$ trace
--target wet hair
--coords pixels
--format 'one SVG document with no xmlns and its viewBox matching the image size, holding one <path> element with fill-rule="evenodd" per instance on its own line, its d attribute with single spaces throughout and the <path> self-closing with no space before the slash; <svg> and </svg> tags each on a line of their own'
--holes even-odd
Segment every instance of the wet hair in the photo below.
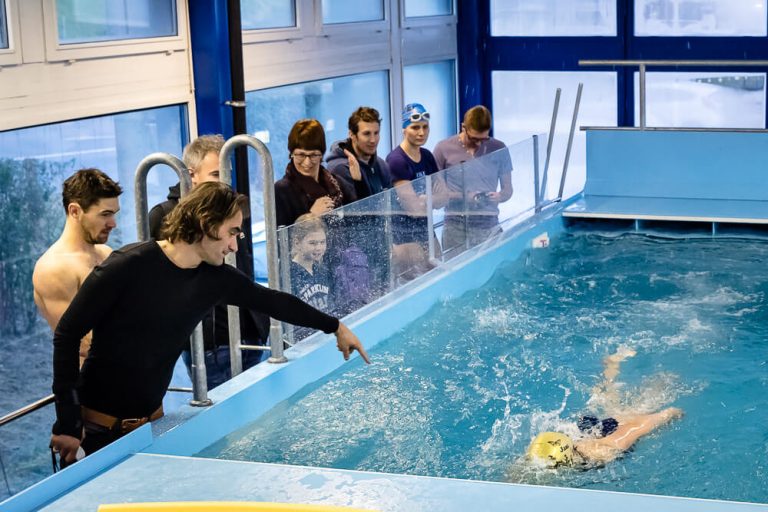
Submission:
<svg viewBox="0 0 768 512">
<path fill-rule="evenodd" d="M 182 159 L 187 169 L 196 169 L 209 153 L 219 154 L 225 142 L 223 136 L 218 134 L 211 134 L 201 136 L 195 139 L 186 146 L 183 151 Z"/>
<path fill-rule="evenodd" d="M 492 117 L 489 109 L 482 105 L 478 105 L 469 109 L 464 115 L 463 122 L 465 129 L 471 129 L 478 132 L 484 132 L 490 130 L 492 125 Z"/>
<path fill-rule="evenodd" d="M 379 112 L 375 108 L 362 106 L 353 112 L 348 121 L 348 128 L 351 133 L 357 135 L 359 128 L 359 123 L 361 122 L 376 123 L 381 124 L 381 120 Z"/>
<path fill-rule="evenodd" d="M 165 219 L 161 233 L 161 237 L 172 242 L 182 241 L 191 244 L 201 241 L 204 236 L 218 240 L 217 231 L 224 222 L 236 215 L 238 211 L 242 212 L 244 218 L 248 217 L 249 209 L 248 197 L 238 193 L 229 186 L 220 182 L 206 182 L 200 184 L 180 200 L 178 204 Z"/>
<path fill-rule="evenodd" d="M 94 168 L 88 168 L 79 170 L 63 182 L 62 198 L 63 206 L 66 213 L 69 204 L 76 203 L 85 211 L 102 199 L 118 197 L 122 193 L 122 189 L 118 183 L 114 181 L 102 171 Z"/>
<path fill-rule="evenodd" d="M 324 129 L 321 123 L 315 119 L 303 119 L 296 122 L 293 126 L 288 136 L 288 149 L 291 154 L 295 149 L 316 150 L 324 154 L 326 151 L 326 142 Z"/>
</svg>

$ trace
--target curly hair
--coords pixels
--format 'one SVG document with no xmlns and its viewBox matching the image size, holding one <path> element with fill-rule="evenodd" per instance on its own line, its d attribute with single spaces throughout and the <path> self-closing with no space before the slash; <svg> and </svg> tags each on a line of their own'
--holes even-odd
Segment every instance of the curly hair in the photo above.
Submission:
<svg viewBox="0 0 768 512">
<path fill-rule="evenodd" d="M 178 204 L 165 219 L 161 233 L 161 237 L 173 242 L 182 241 L 189 244 L 193 244 L 202 240 L 204 236 L 218 240 L 217 231 L 224 222 L 236 215 L 238 211 L 242 212 L 244 218 L 249 216 L 249 206 L 248 197 L 238 193 L 229 186 L 219 182 L 206 182 L 200 184 L 180 200 Z"/>
</svg>

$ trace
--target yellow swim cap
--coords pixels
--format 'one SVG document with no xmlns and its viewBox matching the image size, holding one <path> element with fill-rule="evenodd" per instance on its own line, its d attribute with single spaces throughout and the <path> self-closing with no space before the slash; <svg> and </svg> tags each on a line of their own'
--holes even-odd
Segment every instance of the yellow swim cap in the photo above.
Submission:
<svg viewBox="0 0 768 512">
<path fill-rule="evenodd" d="M 564 434 L 555 432 L 543 432 L 536 436 L 529 447 L 527 452 L 527 456 L 532 459 L 545 461 L 549 466 L 554 467 L 562 464 L 569 465 L 573 462 L 573 442 L 571 438 Z"/>
</svg>

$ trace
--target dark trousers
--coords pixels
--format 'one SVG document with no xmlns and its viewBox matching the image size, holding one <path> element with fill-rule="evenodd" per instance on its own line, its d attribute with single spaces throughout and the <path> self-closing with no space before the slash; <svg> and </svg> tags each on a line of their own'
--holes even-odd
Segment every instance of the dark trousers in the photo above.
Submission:
<svg viewBox="0 0 768 512">
<path fill-rule="evenodd" d="M 231 379 L 231 362 L 229 350 L 229 346 L 219 346 L 212 350 L 205 350 L 205 359 L 207 382 L 208 389 L 210 390 Z M 244 370 L 249 368 L 259 363 L 262 359 L 264 355 L 265 351 L 244 350 L 242 357 L 242 366 Z M 182 357 L 186 366 L 191 380 L 194 380 L 192 370 L 191 351 L 186 350 L 182 353 Z"/>
</svg>

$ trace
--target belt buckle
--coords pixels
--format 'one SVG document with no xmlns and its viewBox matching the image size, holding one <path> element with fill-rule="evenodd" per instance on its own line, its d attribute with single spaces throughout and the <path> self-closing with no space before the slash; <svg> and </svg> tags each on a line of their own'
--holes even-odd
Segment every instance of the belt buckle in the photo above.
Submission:
<svg viewBox="0 0 768 512">
<path fill-rule="evenodd" d="M 120 423 L 120 429 L 123 434 L 128 433 L 138 428 L 147 423 L 148 419 L 146 418 L 133 418 L 129 419 L 123 419 Z"/>
</svg>

